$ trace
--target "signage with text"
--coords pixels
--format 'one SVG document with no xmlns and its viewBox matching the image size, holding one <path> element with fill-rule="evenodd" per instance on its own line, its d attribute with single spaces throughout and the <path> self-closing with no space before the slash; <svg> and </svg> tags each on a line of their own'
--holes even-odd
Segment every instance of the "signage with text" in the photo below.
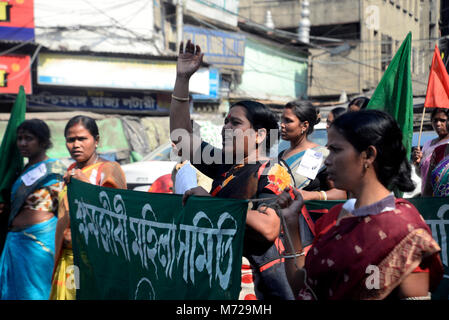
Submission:
<svg viewBox="0 0 449 320">
<path fill-rule="evenodd" d="M 204 54 L 204 61 L 215 66 L 233 69 L 242 69 L 244 64 L 245 42 L 245 36 L 235 33 L 219 31 L 191 26 L 184 26 L 183 33 L 184 42 L 190 39 L 196 44 L 200 46 L 202 51 Z"/>
<path fill-rule="evenodd" d="M 30 66 L 30 56 L 12 55 L 4 55 L 0 57 L 0 93 L 10 93 L 17 94 L 21 85 L 24 87 L 26 95 L 32 93 L 31 79 Z"/>
<path fill-rule="evenodd" d="M 34 40 L 35 35 L 34 28 L 34 0 L 9 1 L 1 0 L 0 3 L 0 39 L 3 40 L 28 41 Z"/>
</svg>

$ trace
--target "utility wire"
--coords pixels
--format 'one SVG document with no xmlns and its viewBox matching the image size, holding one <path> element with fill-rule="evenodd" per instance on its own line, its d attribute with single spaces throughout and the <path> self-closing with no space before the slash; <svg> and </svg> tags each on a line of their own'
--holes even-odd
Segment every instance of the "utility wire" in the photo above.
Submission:
<svg viewBox="0 0 449 320">
<path fill-rule="evenodd" d="M 43 45 L 39 44 L 30 60 L 29 65 L 25 68 L 13 76 L 8 79 L 8 78 L 4 81 L 7 82 L 8 82 L 15 79 L 19 77 L 26 71 L 30 69 L 33 63 L 37 57 L 38 54 L 42 47 L 42 46 Z"/>
</svg>

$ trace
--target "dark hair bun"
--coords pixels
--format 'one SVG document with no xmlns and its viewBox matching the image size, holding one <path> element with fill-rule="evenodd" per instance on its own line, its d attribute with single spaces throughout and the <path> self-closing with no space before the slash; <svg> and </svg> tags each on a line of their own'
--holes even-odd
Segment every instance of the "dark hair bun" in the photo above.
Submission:
<svg viewBox="0 0 449 320">
<path fill-rule="evenodd" d="M 332 124 L 332 128 L 336 128 L 337 131 L 344 136 L 347 141 L 352 144 L 358 152 L 362 152 L 368 149 L 369 146 L 374 146 L 377 151 L 377 156 L 375 160 L 374 165 L 378 179 L 385 187 L 391 190 L 397 188 L 401 191 L 412 191 L 416 187 L 411 179 L 411 167 L 406 155 L 407 153 L 402 141 L 402 133 L 396 121 L 388 114 L 382 111 L 376 110 L 362 110 L 358 112 L 345 113 L 338 117 Z"/>
</svg>

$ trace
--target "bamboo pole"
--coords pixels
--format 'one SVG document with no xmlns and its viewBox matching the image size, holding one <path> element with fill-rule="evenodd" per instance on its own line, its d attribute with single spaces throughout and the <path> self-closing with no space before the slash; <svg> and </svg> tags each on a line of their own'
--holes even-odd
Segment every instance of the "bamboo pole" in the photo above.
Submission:
<svg viewBox="0 0 449 320">
<path fill-rule="evenodd" d="M 420 144 L 422 132 L 424 118 L 425 112 L 425 107 L 423 107 L 423 109 L 421 121 L 419 134 L 418 141 L 418 145 L 417 145 L 420 151 L 421 149 Z"/>
</svg>

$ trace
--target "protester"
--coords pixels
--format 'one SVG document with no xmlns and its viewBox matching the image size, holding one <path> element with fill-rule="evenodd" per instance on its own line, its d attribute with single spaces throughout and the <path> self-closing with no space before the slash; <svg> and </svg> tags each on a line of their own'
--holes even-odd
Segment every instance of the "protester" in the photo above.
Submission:
<svg viewBox="0 0 449 320">
<path fill-rule="evenodd" d="M 431 114 L 431 121 L 433 129 L 437 133 L 438 137 L 429 141 L 425 143 L 421 151 L 419 146 L 413 150 L 412 156 L 412 160 L 417 170 L 417 174 L 421 177 L 422 181 L 421 188 L 421 192 L 424 193 L 424 190 L 427 179 L 427 175 L 429 171 L 429 166 L 432 154 L 437 146 L 448 144 L 449 142 L 449 124 L 448 119 L 449 113 L 449 109 L 445 108 L 434 108 Z"/>
<path fill-rule="evenodd" d="M 350 101 L 347 108 L 349 112 L 354 112 L 362 110 L 366 108 L 370 100 L 369 98 L 363 96 L 359 96 Z"/>
<path fill-rule="evenodd" d="M 346 112 L 346 109 L 342 107 L 335 107 L 337 108 L 333 108 L 328 114 L 328 116 L 326 122 L 326 129 L 328 130 L 333 121 L 339 116 Z"/>
<path fill-rule="evenodd" d="M 278 136 L 278 125 L 276 115 L 264 105 L 253 101 L 240 101 L 231 106 L 222 130 L 223 150 L 217 149 L 203 141 L 199 142 L 201 138 L 193 135 L 188 104 L 189 79 L 200 67 L 203 55 L 200 47 L 195 45 L 189 40 L 184 47 L 181 42 L 177 66 L 177 75 L 170 108 L 170 125 L 171 137 L 182 154 L 183 160 L 188 159 L 194 166 L 213 180 L 211 194 L 199 187 L 188 190 L 184 195 L 184 202 L 192 195 L 199 195 L 229 198 L 251 199 L 272 197 L 272 201 L 276 201 L 274 195 L 280 194 L 284 188 L 293 182 L 287 170 L 275 160 L 270 161 L 265 152 L 271 148 L 271 136 L 275 131 Z M 256 286 L 251 296 L 253 285 L 251 281 L 243 282 L 240 299 L 294 299 L 286 277 L 283 263 L 276 245 L 283 246 L 279 236 L 280 220 L 275 211 L 254 201 L 253 208 L 248 209 L 243 253 L 252 267 L 245 267 L 248 262 L 242 264 L 243 280 L 250 280 L 253 275 Z"/>
<path fill-rule="evenodd" d="M 297 215 L 304 202 L 298 192 L 295 196 L 296 200 L 292 202 L 291 197 L 285 191 L 279 198 L 278 202 L 282 208 L 281 213 L 285 218 L 291 242 L 287 241 L 286 250 L 290 258 L 286 260 L 286 270 L 295 295 L 300 299 L 430 299 L 429 291 L 433 290 L 442 278 L 443 269 L 439 255 L 440 249 L 424 219 L 411 203 L 403 199 L 396 199 L 390 190 L 397 188 L 402 191 L 411 191 L 414 187 L 410 175 L 410 167 L 402 141 L 402 134 L 397 124 L 391 116 L 375 109 L 345 114 L 336 119 L 329 129 L 328 146 L 330 153 L 326 161 L 330 176 L 338 188 L 349 190 L 355 197 L 342 204 L 336 205 L 316 222 L 316 237 L 311 248 L 304 258 L 297 223 Z"/>
<path fill-rule="evenodd" d="M 285 161 L 289 167 L 294 178 L 295 186 L 297 189 L 301 189 L 301 194 L 305 200 L 327 200 L 346 199 L 346 192 L 329 187 L 326 170 L 324 163 L 329 151 L 323 146 L 321 146 L 309 140 L 308 137 L 313 131 L 314 127 L 319 121 L 315 108 L 309 101 L 292 101 L 285 105 L 281 119 L 281 138 L 290 142 L 290 147 L 279 154 L 279 158 Z M 309 169 L 316 166 L 315 170 Z M 306 161 L 309 163 L 305 166 Z"/>
<path fill-rule="evenodd" d="M 56 255 L 50 300 L 74 300 L 76 297 L 76 290 L 74 286 L 67 287 L 67 278 L 73 277 L 73 268 L 65 269 L 73 264 L 73 253 L 72 248 L 69 211 L 67 193 L 67 185 L 72 177 L 84 182 L 106 187 L 126 189 L 126 182 L 124 173 L 118 163 L 110 161 L 100 158 L 96 150 L 100 139 L 98 128 L 94 119 L 86 116 L 75 116 L 68 121 L 65 128 L 64 133 L 66 141 L 66 146 L 71 156 L 76 161 L 68 168 L 64 178 L 66 185 L 61 193 L 58 211 L 58 220 L 55 239 L 55 249 Z"/>
<path fill-rule="evenodd" d="M 52 270 L 54 262 L 55 252 L 54 240 L 57 220 L 56 213 L 58 205 L 58 195 L 62 188 L 65 168 L 61 162 L 47 156 L 46 152 L 51 147 L 50 130 L 44 121 L 37 119 L 23 121 L 17 128 L 17 147 L 23 157 L 28 158 L 28 162 L 19 177 L 12 186 L 11 197 L 11 208 L 8 221 L 9 230 L 0 261 L 0 299 L 5 300 L 47 300 L 50 294 Z"/>
<path fill-rule="evenodd" d="M 429 165 L 428 173 L 424 185 L 423 196 L 432 196 L 445 197 L 449 196 L 449 144 L 446 143 L 438 146 L 433 151 Z"/>
</svg>

